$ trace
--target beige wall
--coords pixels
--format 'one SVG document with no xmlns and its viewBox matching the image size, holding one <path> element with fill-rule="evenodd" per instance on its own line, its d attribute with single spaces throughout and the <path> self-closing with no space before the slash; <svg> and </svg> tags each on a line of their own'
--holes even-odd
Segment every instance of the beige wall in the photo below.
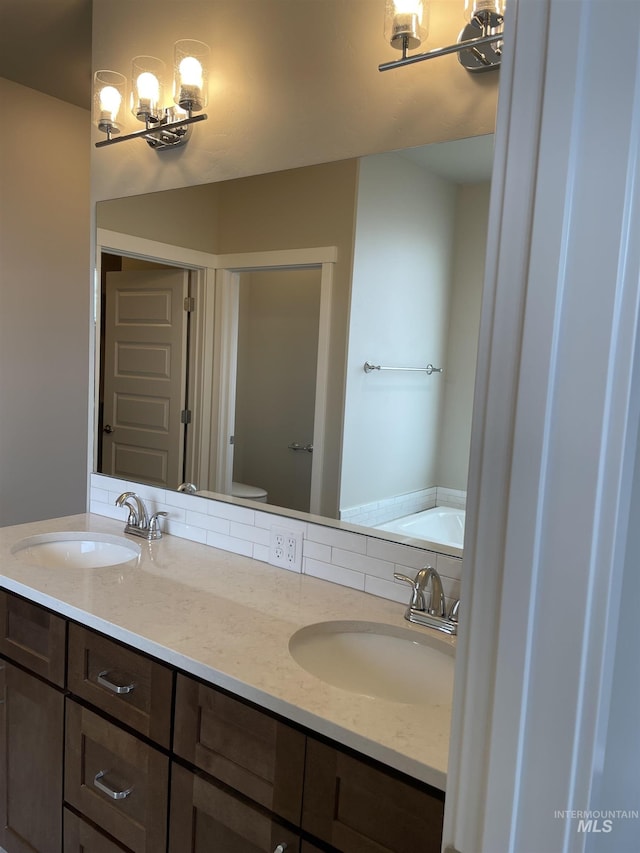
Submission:
<svg viewBox="0 0 640 853">
<path fill-rule="evenodd" d="M 214 3 L 179 0 L 94 0 L 94 68 L 112 68 L 128 75 L 132 56 L 152 52 L 171 66 L 173 41 L 181 35 L 201 38 L 212 48 L 209 120 L 195 126 L 192 139 L 182 151 L 157 153 L 139 139 L 92 151 L 92 195 L 97 200 L 274 171 L 494 131 L 498 74 L 469 74 L 462 69 L 455 55 L 380 74 L 377 64 L 399 56 L 383 39 L 384 0 L 218 0 Z M 462 5 L 458 0 L 433 0 L 428 49 L 455 41 L 463 24 Z M 127 131 L 141 128 L 131 115 Z M 94 140 L 102 137 L 94 127 Z"/>
<path fill-rule="evenodd" d="M 89 374 L 90 280 L 89 253 L 89 112 L 0 78 L 0 102 L 3 116 L 11 116 L 11 130 L 0 137 L 0 526 L 83 511 L 86 505 L 87 423 Z"/>
<path fill-rule="evenodd" d="M 447 369 L 444 375 L 445 392 L 438 472 L 438 485 L 466 491 L 470 446 L 472 412 L 487 236 L 490 182 L 459 185 L 456 200 L 456 228 L 453 252 L 451 308 L 446 360 Z"/>
</svg>

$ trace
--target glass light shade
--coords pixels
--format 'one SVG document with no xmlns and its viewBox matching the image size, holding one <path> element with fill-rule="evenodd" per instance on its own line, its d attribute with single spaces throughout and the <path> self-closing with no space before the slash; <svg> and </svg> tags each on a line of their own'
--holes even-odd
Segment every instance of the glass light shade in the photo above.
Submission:
<svg viewBox="0 0 640 853">
<path fill-rule="evenodd" d="M 173 99 L 176 104 L 188 113 L 201 111 L 208 103 L 208 67 L 210 50 L 207 44 L 194 40 L 180 40 L 175 43 L 174 54 L 174 88 Z"/>
<path fill-rule="evenodd" d="M 464 15 L 467 20 L 471 21 L 476 18 L 487 23 L 491 26 L 496 26 L 504 16 L 506 0 L 465 0 L 464 7 Z"/>
<path fill-rule="evenodd" d="M 398 49 L 413 49 L 419 47 L 428 36 L 428 7 L 423 0 L 387 0 L 385 15 L 385 39 L 394 47 Z"/>
<path fill-rule="evenodd" d="M 125 96 L 126 86 L 125 77 L 117 72 L 106 70 L 95 71 L 94 80 L 93 117 L 95 125 L 103 132 L 109 134 L 120 133 L 119 116 Z"/>
<path fill-rule="evenodd" d="M 132 61 L 132 76 L 131 111 L 136 118 L 143 122 L 158 122 L 162 113 L 163 85 L 165 66 L 161 60 L 150 56 L 137 56 Z"/>
</svg>

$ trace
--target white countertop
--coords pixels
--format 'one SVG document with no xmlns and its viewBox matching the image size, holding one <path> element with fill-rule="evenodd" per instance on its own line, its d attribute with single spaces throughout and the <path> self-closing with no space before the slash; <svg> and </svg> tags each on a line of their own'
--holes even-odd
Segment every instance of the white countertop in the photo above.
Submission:
<svg viewBox="0 0 640 853">
<path fill-rule="evenodd" d="M 298 628 L 329 620 L 364 620 L 402 627 L 430 637 L 435 645 L 453 651 L 456 641 L 443 634 L 405 622 L 402 605 L 305 575 L 285 571 L 248 558 L 167 535 L 153 543 L 127 536 L 143 548 L 139 563 L 88 569 L 51 569 L 28 564 L 23 557 L 11 554 L 11 547 L 23 537 L 54 531 L 90 531 L 122 535 L 123 523 L 90 513 L 0 529 L 0 587 L 8 589 L 162 660 L 442 790 L 446 787 L 451 705 L 402 704 L 352 693 L 330 685 L 303 670 L 288 653 L 289 638 Z"/>
</svg>

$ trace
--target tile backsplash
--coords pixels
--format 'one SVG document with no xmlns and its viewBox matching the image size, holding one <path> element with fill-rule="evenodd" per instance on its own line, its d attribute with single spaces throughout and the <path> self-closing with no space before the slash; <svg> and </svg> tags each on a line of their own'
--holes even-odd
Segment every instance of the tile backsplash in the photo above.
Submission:
<svg viewBox="0 0 640 853">
<path fill-rule="evenodd" d="M 302 573 L 405 604 L 409 601 L 409 588 L 393 578 L 394 571 L 412 575 L 425 564 L 434 565 L 441 576 L 448 607 L 460 594 L 461 556 L 439 553 L 411 544 L 402 544 L 352 529 L 345 522 L 333 522 L 301 514 L 291 517 L 232 502 L 218 501 L 111 478 L 98 474 L 91 474 L 89 512 L 126 521 L 126 511 L 115 505 L 116 496 L 125 491 L 134 491 L 143 498 L 150 512 L 165 511 L 169 515 L 162 520 L 163 530 L 168 534 L 243 555 L 268 564 L 271 528 L 275 526 L 301 532 L 303 537 Z"/>
</svg>

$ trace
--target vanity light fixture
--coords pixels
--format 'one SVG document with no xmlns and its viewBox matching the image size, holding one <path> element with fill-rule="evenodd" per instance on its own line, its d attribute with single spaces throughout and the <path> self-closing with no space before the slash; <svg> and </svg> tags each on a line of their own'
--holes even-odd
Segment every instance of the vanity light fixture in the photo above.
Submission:
<svg viewBox="0 0 640 853">
<path fill-rule="evenodd" d="M 165 65 L 161 60 L 151 56 L 137 56 L 132 61 L 130 108 L 136 119 L 144 123 L 144 129 L 120 136 L 126 93 L 126 79 L 121 73 L 107 70 L 97 71 L 94 76 L 94 122 L 107 138 L 98 142 L 95 147 L 102 147 L 130 139 L 141 138 L 157 151 L 171 149 L 185 144 L 189 138 L 192 124 L 207 119 L 207 114 L 199 112 L 207 105 L 209 47 L 201 41 L 189 40 L 178 40 L 174 45 L 173 105 L 163 107 Z"/>
<path fill-rule="evenodd" d="M 428 31 L 428 0 L 386 0 L 385 37 L 394 48 L 402 51 L 402 58 L 379 65 L 379 70 L 383 71 L 454 53 L 458 53 L 458 59 L 465 69 L 471 72 L 488 71 L 500 67 L 503 39 L 504 12 L 506 0 L 464 0 L 464 15 L 467 21 L 459 36 L 457 43 L 423 53 L 409 55 L 408 51 L 419 47 L 426 38 Z"/>
</svg>

